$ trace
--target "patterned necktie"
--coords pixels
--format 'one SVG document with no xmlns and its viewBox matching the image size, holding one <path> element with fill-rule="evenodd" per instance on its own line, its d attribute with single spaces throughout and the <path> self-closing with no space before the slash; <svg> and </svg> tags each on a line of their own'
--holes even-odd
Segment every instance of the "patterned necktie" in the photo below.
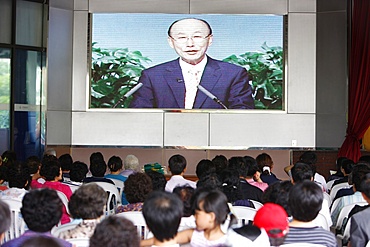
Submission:
<svg viewBox="0 0 370 247">
<path fill-rule="evenodd" d="M 199 79 L 200 71 L 199 71 L 194 68 L 193 68 L 189 70 L 189 82 L 188 80 L 185 84 L 186 89 L 185 100 L 185 109 L 192 109 L 193 107 L 197 91 L 197 87 L 199 84 Z"/>
</svg>

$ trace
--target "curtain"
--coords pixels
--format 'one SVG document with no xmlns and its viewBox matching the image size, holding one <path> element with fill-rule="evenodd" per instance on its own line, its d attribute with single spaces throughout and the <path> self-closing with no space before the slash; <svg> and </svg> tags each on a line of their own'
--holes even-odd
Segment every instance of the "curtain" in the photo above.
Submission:
<svg viewBox="0 0 370 247">
<path fill-rule="evenodd" d="M 361 155 L 360 139 L 363 137 L 370 124 L 370 0 L 353 0 L 351 31 L 351 44 L 349 60 L 349 68 L 348 113 L 348 122 L 346 134 L 346 137 L 339 151 L 338 156 L 342 156 L 347 157 L 357 162 Z"/>
</svg>

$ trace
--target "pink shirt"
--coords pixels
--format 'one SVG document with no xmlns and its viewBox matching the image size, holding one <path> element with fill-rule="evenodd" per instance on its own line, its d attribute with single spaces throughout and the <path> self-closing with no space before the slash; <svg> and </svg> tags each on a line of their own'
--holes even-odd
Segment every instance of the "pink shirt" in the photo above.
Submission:
<svg viewBox="0 0 370 247">
<path fill-rule="evenodd" d="M 253 178 L 249 179 L 246 179 L 246 181 L 250 184 L 259 188 L 263 191 L 265 191 L 267 189 L 268 185 L 267 183 L 261 182 L 257 182 L 253 180 Z"/>
</svg>

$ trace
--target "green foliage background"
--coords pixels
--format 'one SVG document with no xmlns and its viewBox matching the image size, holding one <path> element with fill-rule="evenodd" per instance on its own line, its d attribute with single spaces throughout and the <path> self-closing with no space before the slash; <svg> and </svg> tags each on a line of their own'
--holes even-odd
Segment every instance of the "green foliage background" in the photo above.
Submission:
<svg viewBox="0 0 370 247">
<path fill-rule="evenodd" d="M 90 108 L 112 108 L 122 97 L 126 93 L 137 84 L 142 71 L 147 67 L 143 65 L 151 60 L 147 57 L 143 56 L 140 51 L 136 51 L 130 52 L 127 48 L 110 50 L 95 47 L 96 43 L 93 43 L 92 50 L 91 103 Z M 246 68 L 251 80 L 256 109 L 282 109 L 283 95 L 283 51 L 281 47 L 270 47 L 265 43 L 261 46 L 262 52 L 249 52 L 239 55 L 232 55 L 222 60 L 224 61 L 235 64 Z M 118 108 L 128 108 L 133 96 L 118 104 Z"/>
</svg>

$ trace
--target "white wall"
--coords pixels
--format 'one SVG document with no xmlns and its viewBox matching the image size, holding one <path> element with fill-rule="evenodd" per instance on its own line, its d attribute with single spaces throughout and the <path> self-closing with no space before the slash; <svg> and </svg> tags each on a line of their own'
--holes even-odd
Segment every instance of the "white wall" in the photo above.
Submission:
<svg viewBox="0 0 370 247">
<path fill-rule="evenodd" d="M 319 86 L 327 85 L 328 81 L 321 78 L 329 77 L 325 72 L 318 74 L 318 61 L 322 61 L 324 55 L 318 54 L 318 46 L 323 49 L 333 47 L 327 39 L 339 32 L 341 40 L 334 48 L 337 53 L 346 53 L 346 27 L 341 26 L 345 17 L 345 4 L 336 10 L 337 14 L 320 20 L 334 18 L 331 22 L 332 28 L 326 28 L 327 38 L 323 37 L 318 41 L 317 24 L 324 25 L 325 21 L 318 22 L 318 8 L 321 1 L 307 0 L 232 0 L 225 1 L 217 0 L 95 0 L 64 0 L 66 6 L 55 6 L 57 0 L 49 2 L 52 8 L 50 14 L 50 23 L 61 14 L 66 19 L 50 26 L 48 54 L 48 62 L 56 65 L 48 70 L 49 86 L 49 104 L 52 95 L 58 97 L 65 86 L 68 97 L 62 97 L 66 104 L 71 103 L 69 110 L 64 110 L 63 103 L 57 106 L 48 104 L 47 145 L 72 145 L 141 146 L 171 147 L 178 146 L 191 149 L 204 148 L 243 149 L 257 147 L 279 148 L 292 147 L 292 140 L 296 141 L 298 147 L 339 147 L 345 135 L 345 103 L 340 104 L 335 111 L 330 112 L 330 119 L 336 119 L 336 128 L 328 128 L 324 116 L 327 111 L 320 115 L 320 121 L 318 121 L 318 108 L 323 105 L 317 101 L 327 94 L 339 100 L 346 90 L 346 77 L 336 78 L 337 88 L 330 90 L 316 91 Z M 263 13 L 288 15 L 288 53 L 286 65 L 286 111 L 270 112 L 256 110 L 245 112 L 232 111 L 224 112 L 217 111 L 205 112 L 200 110 L 176 112 L 157 110 L 124 110 L 114 109 L 104 110 L 88 109 L 89 93 L 87 41 L 88 34 L 87 23 L 89 12 L 150 12 L 173 13 Z M 54 26 L 68 25 L 72 18 L 72 24 L 67 34 L 72 50 L 59 49 L 54 44 L 62 33 Z M 325 56 L 325 65 L 333 71 L 346 68 L 346 61 L 337 57 L 329 58 Z M 324 7 L 328 10 L 319 14 L 324 17 L 330 13 L 330 4 L 326 3 Z M 336 6 L 345 0 L 336 0 L 336 2 L 326 1 Z M 325 142 L 318 131 L 325 129 Z M 58 56 L 67 54 L 68 58 L 60 60 Z M 74 2 L 74 10 L 70 9 L 70 2 Z M 65 66 L 71 60 L 72 64 Z M 65 130 L 59 127 L 66 126 Z M 60 68 L 64 74 L 59 73 Z M 71 119 L 66 119 L 70 115 Z"/>
</svg>

